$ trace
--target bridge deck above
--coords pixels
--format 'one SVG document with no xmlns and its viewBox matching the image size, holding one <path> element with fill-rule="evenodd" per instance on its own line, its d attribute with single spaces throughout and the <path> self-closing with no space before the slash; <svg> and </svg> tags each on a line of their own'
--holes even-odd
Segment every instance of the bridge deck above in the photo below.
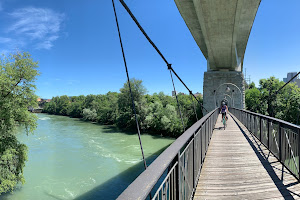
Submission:
<svg viewBox="0 0 300 200">
<path fill-rule="evenodd" d="M 219 116 L 215 128 L 200 176 L 194 197 L 194 199 L 267 199 L 300 199 L 300 185 L 297 180 L 255 137 L 251 135 L 245 127 L 236 119 L 237 123 L 229 115 L 228 125 L 225 131 L 218 128 L 222 127 L 221 116 Z"/>
</svg>

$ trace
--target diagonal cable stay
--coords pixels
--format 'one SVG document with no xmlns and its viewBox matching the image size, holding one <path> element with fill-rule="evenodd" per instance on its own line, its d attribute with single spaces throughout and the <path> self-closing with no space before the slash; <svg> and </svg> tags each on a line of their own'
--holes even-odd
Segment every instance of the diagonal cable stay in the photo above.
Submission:
<svg viewBox="0 0 300 200">
<path fill-rule="evenodd" d="M 132 93 L 130 81 L 127 64 L 125 55 L 122 40 L 120 30 L 118 22 L 118 20 L 115 7 L 114 0 L 112 0 L 113 7 L 114 11 L 115 18 L 118 32 L 121 49 L 126 72 L 128 85 L 129 87 L 131 98 L 133 111 L 134 111 L 135 118 L 138 134 L 139 141 L 142 154 L 142 156 L 144 164 L 145 169 L 147 169 L 147 166 L 145 158 L 143 149 L 142 144 L 140 133 L 139 123 L 137 117 L 135 105 L 134 100 Z"/>
<path fill-rule="evenodd" d="M 170 63 L 169 63 L 161 52 L 155 44 L 150 38 L 140 24 L 129 8 L 124 1 L 125 0 L 119 0 L 120 2 L 131 17 L 148 41 L 153 47 L 161 57 L 164 61 L 168 67 L 168 69 L 174 73 L 174 74 L 178 79 L 185 87 L 189 92 L 196 100 L 200 105 L 202 109 L 203 109 L 207 112 L 208 112 L 199 101 L 195 95 L 192 92 L 178 75 L 172 67 Z"/>
</svg>

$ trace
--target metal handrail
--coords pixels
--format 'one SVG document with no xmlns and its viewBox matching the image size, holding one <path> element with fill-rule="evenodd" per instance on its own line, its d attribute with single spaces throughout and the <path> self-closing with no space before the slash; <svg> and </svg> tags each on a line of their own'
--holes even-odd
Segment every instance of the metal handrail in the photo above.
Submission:
<svg viewBox="0 0 300 200">
<path fill-rule="evenodd" d="M 180 169 L 182 169 L 182 164 L 179 160 L 182 158 L 182 154 L 186 152 L 186 147 L 191 145 L 191 140 L 193 140 L 192 146 L 194 149 L 194 139 L 198 134 L 200 137 L 203 130 L 205 133 L 205 142 L 208 144 L 209 139 L 210 140 L 214 125 L 216 121 L 218 112 L 218 107 L 203 117 L 197 122 L 193 125 L 187 130 L 178 138 L 162 153 L 155 159 L 151 165 L 130 184 L 117 199 L 146 199 L 149 195 L 154 187 L 160 179 L 163 174 L 169 169 L 175 169 L 174 165 L 179 165 L 175 168 L 179 172 L 176 181 L 176 185 L 180 185 Z M 194 154 L 195 152 L 193 148 L 193 160 L 191 164 L 193 165 L 193 170 L 196 163 L 204 161 L 200 155 L 202 161 L 195 160 Z M 185 194 L 175 194 L 180 200 L 180 196 Z M 180 188 L 176 188 L 177 193 L 180 193 Z M 196 187 L 193 180 L 193 189 Z M 196 174 L 193 174 L 193 177 L 196 177 Z M 207 146 L 205 152 L 205 154 L 207 150 Z M 165 183 L 163 182 L 161 185 Z"/>
<path fill-rule="evenodd" d="M 274 121 L 284 124 L 288 126 L 290 126 L 297 129 L 300 128 L 300 126 L 299 126 L 295 124 L 293 124 L 289 122 L 279 119 L 268 116 L 261 114 L 250 111 L 237 108 L 230 107 L 232 108 L 230 109 L 235 109 L 241 111 L 257 116 L 259 116 L 263 118 L 268 119 L 272 121 Z"/>
<path fill-rule="evenodd" d="M 263 145 L 267 147 L 282 164 L 300 181 L 300 126 L 278 119 L 260 114 L 249 111 L 236 108 L 229 108 L 230 112 L 245 125 L 245 126 Z M 259 119 L 259 130 L 256 123 Z M 272 144 L 276 145 L 276 149 L 272 148 Z M 278 126 L 277 128 L 274 128 L 274 124 Z M 298 163 L 296 158 L 296 157 L 298 157 Z"/>
</svg>

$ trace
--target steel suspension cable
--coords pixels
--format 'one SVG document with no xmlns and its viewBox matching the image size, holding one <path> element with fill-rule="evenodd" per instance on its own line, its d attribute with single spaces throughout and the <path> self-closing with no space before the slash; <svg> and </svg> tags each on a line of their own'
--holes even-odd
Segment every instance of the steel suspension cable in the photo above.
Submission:
<svg viewBox="0 0 300 200">
<path fill-rule="evenodd" d="M 119 0 L 120 2 L 131 17 L 148 41 L 153 47 L 161 57 L 167 65 L 168 67 L 174 74 L 185 87 L 189 92 L 190 94 L 191 92 L 191 91 L 178 75 L 172 67 L 170 63 L 169 63 L 161 52 L 155 44 L 150 38 L 140 24 L 129 8 L 124 1 L 125 0 Z M 199 101 L 193 93 L 192 95 L 200 105 L 206 112 L 208 112 Z"/>
<path fill-rule="evenodd" d="M 280 90 L 282 89 L 295 78 L 300 74 L 300 71 L 295 75 L 288 81 L 280 88 L 276 91 L 274 95 L 277 95 Z"/>
<path fill-rule="evenodd" d="M 180 115 L 181 120 L 184 131 L 185 131 L 185 126 L 183 120 L 182 113 L 180 107 L 180 105 L 178 99 L 176 90 L 172 74 L 172 72 L 170 69 L 170 74 L 173 86 L 176 99 L 178 108 Z"/>
<path fill-rule="evenodd" d="M 123 47 L 121 35 L 119 26 L 118 21 L 118 20 L 115 7 L 114 0 L 112 0 L 113 7 L 114 11 L 115 18 L 118 32 L 120 45 L 121 47 L 123 59 L 125 67 L 127 78 L 127 80 L 130 92 L 132 104 L 132 107 L 134 112 L 135 118 L 138 134 L 139 141 L 142 154 L 142 156 L 144 164 L 145 169 L 147 169 L 147 166 L 145 158 L 143 149 L 142 144 L 140 133 L 139 123 L 138 122 L 135 105 L 133 96 L 131 88 L 130 80 L 128 71 L 127 64 Z"/>
<path fill-rule="evenodd" d="M 267 97 L 268 102 L 270 100 L 272 100 L 271 103 L 271 111 L 270 116 L 275 117 L 273 116 L 274 114 L 274 109 L 272 104 L 273 102 L 274 101 L 271 99 L 274 95 L 276 101 L 277 95 L 279 92 L 280 91 L 285 87 L 294 79 L 300 74 L 300 71 L 296 74 L 288 81 L 281 87 L 275 92 L 273 94 L 269 94 L 268 99 Z M 271 93 L 270 91 L 269 93 Z"/>
</svg>

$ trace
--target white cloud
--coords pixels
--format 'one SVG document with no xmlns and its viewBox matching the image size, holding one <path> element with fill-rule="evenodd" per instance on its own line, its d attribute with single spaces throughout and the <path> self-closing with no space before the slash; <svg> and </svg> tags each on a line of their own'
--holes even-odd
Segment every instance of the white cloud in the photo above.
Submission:
<svg viewBox="0 0 300 200">
<path fill-rule="evenodd" d="M 3 44 L 12 42 L 12 39 L 11 38 L 1 37 L 0 38 L 0 43 L 2 43 Z"/>
<path fill-rule="evenodd" d="M 60 31 L 61 29 L 61 25 L 64 19 L 64 15 L 56 12 L 50 9 L 42 8 L 26 7 L 28 8 L 24 8 L 18 9 L 9 14 L 15 22 L 8 27 L 7 32 L 11 34 L 12 33 L 19 37 L 22 37 L 26 44 L 33 43 L 36 49 L 49 49 L 53 46 L 53 42 L 59 38 Z"/>
</svg>

